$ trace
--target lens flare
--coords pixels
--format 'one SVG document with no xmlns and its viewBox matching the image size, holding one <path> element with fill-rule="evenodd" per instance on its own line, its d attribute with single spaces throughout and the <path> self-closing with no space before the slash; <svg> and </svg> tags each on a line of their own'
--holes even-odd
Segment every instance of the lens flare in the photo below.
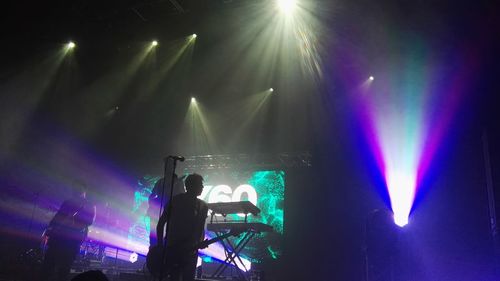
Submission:
<svg viewBox="0 0 500 281">
<path fill-rule="evenodd" d="M 277 5 L 280 11 L 287 15 L 291 15 L 293 12 L 296 6 L 296 1 L 294 0 L 277 0 Z"/>
</svg>

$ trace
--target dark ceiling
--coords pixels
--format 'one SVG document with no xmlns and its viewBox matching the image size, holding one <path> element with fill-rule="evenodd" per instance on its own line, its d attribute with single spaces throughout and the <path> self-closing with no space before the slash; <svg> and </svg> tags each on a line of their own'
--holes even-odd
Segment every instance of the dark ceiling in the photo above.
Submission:
<svg viewBox="0 0 500 281">
<path fill-rule="evenodd" d="M 34 2 L 12 1 L 4 6 L 3 28 L 6 32 L 0 77 L 7 81 L 15 71 L 30 63 L 30 57 L 41 50 L 72 40 L 78 41 L 80 51 L 81 84 L 95 80 L 111 66 L 104 60 L 112 53 L 122 53 L 123 57 L 135 42 L 148 41 L 153 38 L 163 41 L 173 40 L 200 31 L 205 32 L 195 55 L 202 62 L 210 52 L 214 42 L 220 41 L 226 36 L 235 36 L 243 26 L 237 24 L 238 19 L 247 13 L 249 7 L 269 5 L 270 1 L 237 0 L 231 1 L 217 0 L 191 1 L 179 0 L 141 0 L 79 1 L 38 1 Z M 326 46 L 322 59 L 336 62 L 325 70 L 332 74 L 330 78 L 311 88 L 305 85 L 308 81 L 296 82 L 301 91 L 315 91 L 327 88 L 342 92 L 342 71 L 351 68 L 361 73 L 364 66 L 367 72 L 373 71 L 398 54 L 415 38 L 420 38 L 441 57 L 468 48 L 480 51 L 481 59 L 476 88 L 481 94 L 473 102 L 479 105 L 480 117 L 492 121 L 497 111 L 492 106 L 495 102 L 495 96 L 490 94 L 498 90 L 493 82 L 498 72 L 496 61 L 498 57 L 496 49 L 500 32 L 494 1 L 403 1 L 397 0 L 375 1 L 362 0 L 356 1 L 307 1 L 315 9 L 310 11 L 326 28 L 318 39 Z M 212 92 L 220 91 L 220 83 L 229 83 L 223 79 L 226 74 L 211 84 L 195 79 L 185 91 L 207 96 L 207 103 L 217 103 L 217 99 L 211 99 Z M 107 129 L 98 142 L 111 143 L 104 146 L 105 151 L 110 145 L 114 150 L 116 141 L 113 136 L 132 123 L 127 118 Z M 56 113 L 68 105 L 72 99 L 55 95 L 46 98 L 42 110 Z M 287 148 L 297 150 L 308 150 L 315 145 L 310 142 L 296 141 L 297 137 L 292 137 L 297 143 Z M 359 65 L 350 65 L 338 54 L 347 53 L 359 58 Z M 207 70 L 201 69 L 193 71 L 195 77 L 202 77 Z M 234 92 L 240 82 L 235 80 L 229 90 Z M 297 130 L 291 123 L 286 134 Z M 296 101 L 296 106 L 288 109 L 292 111 L 305 101 Z M 156 127 L 138 130 L 142 133 L 147 133 Z M 129 144 L 123 144 L 124 148 L 115 153 L 121 154 Z M 88 59 L 90 53 L 97 54 L 93 60 Z M 342 101 L 336 100 L 338 108 L 342 108 Z M 282 145 L 279 140 L 275 145 L 279 149 Z M 223 62 L 227 52 L 220 55 Z M 275 78 L 271 82 L 277 84 L 279 79 Z M 148 109 L 148 104 L 138 111 Z M 78 126 L 78 122 L 70 125 Z"/>
</svg>

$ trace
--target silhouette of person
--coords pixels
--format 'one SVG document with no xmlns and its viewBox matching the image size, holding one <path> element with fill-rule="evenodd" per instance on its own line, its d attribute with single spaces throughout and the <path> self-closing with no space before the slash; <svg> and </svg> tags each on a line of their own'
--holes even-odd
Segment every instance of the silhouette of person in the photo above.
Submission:
<svg viewBox="0 0 500 281">
<path fill-rule="evenodd" d="M 109 281 L 109 280 L 103 272 L 98 270 L 91 270 L 79 274 L 72 278 L 71 281 Z"/>
<path fill-rule="evenodd" d="M 158 244 L 164 242 L 164 228 L 166 223 L 168 223 L 168 232 L 166 236 L 168 273 L 171 281 L 190 281 L 194 280 L 196 268 L 197 256 L 197 250 L 194 246 L 203 241 L 204 237 L 205 220 L 208 212 L 208 206 L 204 201 L 197 198 L 202 192 L 203 188 L 203 176 L 196 174 L 190 174 L 185 180 L 186 192 L 177 195 L 172 198 L 170 207 L 165 210 L 160 217 L 157 227 Z"/>
<path fill-rule="evenodd" d="M 41 270 L 40 276 L 42 281 L 50 280 L 67 281 L 71 267 L 79 251 L 81 244 L 86 238 L 89 226 L 94 222 L 96 214 L 96 207 L 90 204 L 86 198 L 86 186 L 82 183 L 74 182 L 74 188 L 75 188 L 73 197 L 63 202 L 58 211 L 50 222 L 46 231 L 48 238 L 47 248 Z"/>
<path fill-rule="evenodd" d="M 160 215 L 160 207 L 163 206 L 164 210 L 166 210 L 170 195 L 171 176 L 168 176 L 166 182 L 164 177 L 160 179 L 156 182 L 148 199 L 148 208 L 147 213 L 150 218 L 150 227 L 151 229 L 149 238 L 150 240 L 150 247 L 157 245 L 157 236 L 156 229 L 158 221 Z M 175 173 L 174 175 L 174 179 L 173 196 L 185 192 L 184 187 L 183 177 L 179 178 Z"/>
</svg>

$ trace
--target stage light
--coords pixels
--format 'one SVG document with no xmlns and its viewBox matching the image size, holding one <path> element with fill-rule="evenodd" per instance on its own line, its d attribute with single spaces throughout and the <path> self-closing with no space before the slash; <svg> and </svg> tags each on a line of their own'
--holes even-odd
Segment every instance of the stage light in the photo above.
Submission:
<svg viewBox="0 0 500 281">
<path fill-rule="evenodd" d="M 70 41 L 67 43 L 67 47 L 68 49 L 72 49 L 77 46 L 76 45 L 74 42 Z"/>
<path fill-rule="evenodd" d="M 153 40 L 151 44 L 153 47 L 158 45 L 158 43 L 155 39 L 154 42 Z"/>
<path fill-rule="evenodd" d="M 373 75 L 372 77 L 371 75 L 369 78 L 370 81 L 373 81 L 374 79 Z"/>
<path fill-rule="evenodd" d="M 403 227 L 407 225 L 408 223 L 408 216 L 406 216 L 399 214 L 398 215 L 394 214 L 394 220 L 395 224 L 401 227 Z"/>
<path fill-rule="evenodd" d="M 186 135 L 188 141 L 193 150 L 191 151 L 207 151 L 216 150 L 217 148 L 214 135 L 212 131 L 210 121 L 207 117 L 206 111 L 204 109 L 203 104 L 198 102 L 194 96 L 192 96 L 191 101 L 188 106 L 184 120 L 183 130 Z"/>
<path fill-rule="evenodd" d="M 396 171 L 392 171 L 392 168 L 391 171 L 388 171 L 386 176 L 387 178 L 387 185 L 390 197 L 391 197 L 391 205 L 394 215 L 394 220 L 395 224 L 401 227 L 405 226 L 408 222 L 409 215 L 413 204 L 416 186 L 416 177 L 411 175 L 413 174 L 409 170 L 408 172 Z"/>
<path fill-rule="evenodd" d="M 134 252 L 130 254 L 129 260 L 132 264 L 133 263 L 137 262 L 138 258 L 138 254 Z"/>
<path fill-rule="evenodd" d="M 293 11 L 294 10 L 296 5 L 296 1 L 294 0 L 277 0 L 277 5 L 280 11 L 288 15 L 290 15 Z"/>
<path fill-rule="evenodd" d="M 196 38 L 197 36 L 197 34 L 192 34 L 192 38 Z"/>
<path fill-rule="evenodd" d="M 270 88 L 269 91 L 272 92 L 275 90 L 272 88 Z"/>
</svg>

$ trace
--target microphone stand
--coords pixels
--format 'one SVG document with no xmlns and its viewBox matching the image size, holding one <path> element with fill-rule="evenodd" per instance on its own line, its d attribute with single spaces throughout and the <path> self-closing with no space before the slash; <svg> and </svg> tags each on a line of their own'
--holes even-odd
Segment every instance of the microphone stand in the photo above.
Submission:
<svg viewBox="0 0 500 281">
<path fill-rule="evenodd" d="M 33 200 L 33 205 L 30 222 L 29 224 L 29 228 L 28 232 L 30 236 L 31 235 L 35 214 L 35 212 L 38 206 L 38 201 L 40 196 L 40 192 L 36 192 L 35 195 L 34 202 Z"/>
<path fill-rule="evenodd" d="M 164 170 L 164 180 L 162 184 L 162 195 L 161 202 L 163 203 L 164 199 L 165 187 L 166 182 L 167 166 L 168 158 L 172 158 L 173 162 L 173 166 L 172 171 L 170 187 L 170 195 L 168 199 L 167 206 L 167 216 L 165 234 L 163 238 L 162 245 L 163 245 L 162 252 L 162 257 L 161 261 L 164 262 L 160 268 L 159 281 L 163 281 L 164 268 L 163 264 L 166 264 L 166 255 L 167 237 L 169 232 L 169 228 L 172 209 L 171 203 L 173 195 L 173 189 L 175 181 L 175 172 L 178 159 L 174 157 L 168 157 L 165 159 Z M 162 206 L 160 206 L 160 217 L 162 210 Z"/>
</svg>

